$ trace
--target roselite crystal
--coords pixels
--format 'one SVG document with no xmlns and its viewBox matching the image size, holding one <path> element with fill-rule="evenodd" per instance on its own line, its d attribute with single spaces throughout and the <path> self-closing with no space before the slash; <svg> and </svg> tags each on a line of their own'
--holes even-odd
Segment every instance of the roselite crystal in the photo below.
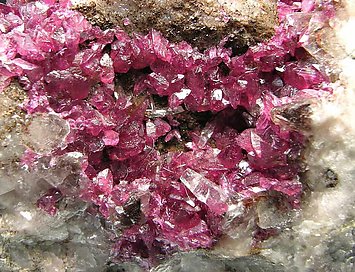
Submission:
<svg viewBox="0 0 355 272">
<path fill-rule="evenodd" d="M 80 154 L 80 177 L 82 185 L 69 190 L 54 187 L 36 202 L 39 208 L 55 217 L 61 199 L 69 196 L 85 200 L 96 214 L 112 225 L 113 255 L 115 261 L 134 260 L 148 268 L 161 257 L 179 250 L 190 250 L 200 248 L 211 248 L 225 231 L 223 220 L 230 216 L 231 208 L 238 204 L 249 205 L 261 198 L 272 198 L 277 192 L 291 208 L 299 208 L 302 186 L 299 180 L 301 152 L 306 139 L 302 132 L 287 124 L 288 120 L 275 123 L 274 112 L 293 104 L 330 94 L 329 79 L 320 66 L 304 59 L 308 56 L 302 51 L 309 21 L 314 14 L 331 14 L 331 4 L 323 10 L 316 9 L 313 1 L 278 1 L 280 23 L 273 38 L 250 48 L 242 56 L 234 55 L 225 40 L 203 52 L 184 42 L 176 44 L 170 42 L 154 29 L 146 35 L 136 34 L 130 36 L 118 28 L 103 30 L 88 23 L 81 13 L 70 9 L 71 4 L 68 0 L 13 1 L 0 5 L 0 92 L 14 79 L 27 91 L 28 99 L 21 105 L 28 115 L 50 114 L 70 125 L 70 131 L 65 137 L 64 142 L 45 154 L 29 149 L 23 158 L 23 164 L 30 169 L 34 168 L 42 157 L 49 156 L 53 161 L 68 154 Z M 263 239 L 261 233 L 275 233 L 271 230 L 256 231 L 255 239 Z"/>
</svg>

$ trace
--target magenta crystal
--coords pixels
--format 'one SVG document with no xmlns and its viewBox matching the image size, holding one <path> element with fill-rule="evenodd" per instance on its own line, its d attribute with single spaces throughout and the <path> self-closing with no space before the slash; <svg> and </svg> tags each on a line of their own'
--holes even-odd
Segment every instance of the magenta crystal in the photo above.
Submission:
<svg viewBox="0 0 355 272">
<path fill-rule="evenodd" d="M 166 122 L 163 120 L 159 118 L 158 118 L 153 121 L 153 122 L 148 120 L 146 123 L 146 128 L 147 140 L 151 142 L 152 145 L 154 145 L 154 142 L 160 137 L 165 135 L 171 130 L 171 126 Z"/>
<path fill-rule="evenodd" d="M 53 216 L 57 213 L 58 209 L 57 207 L 57 203 L 62 199 L 62 194 L 58 189 L 54 188 L 52 188 L 44 195 L 39 199 L 38 198 L 37 204 L 38 208 L 39 208 L 44 211 Z"/>
<path fill-rule="evenodd" d="M 105 133 L 104 134 L 103 139 L 105 145 L 110 146 L 116 146 L 119 142 L 119 133 L 116 132 L 112 130 L 107 130 L 103 132 Z"/>
</svg>

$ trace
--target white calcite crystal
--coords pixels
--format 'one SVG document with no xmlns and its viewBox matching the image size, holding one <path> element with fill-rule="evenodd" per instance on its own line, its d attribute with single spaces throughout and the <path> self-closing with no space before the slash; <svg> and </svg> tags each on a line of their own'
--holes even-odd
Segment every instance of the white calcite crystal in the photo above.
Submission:
<svg viewBox="0 0 355 272">
<path fill-rule="evenodd" d="M 220 272 L 239 271 L 270 272 L 280 272 L 284 271 L 283 267 L 279 264 L 275 264 L 260 256 L 246 256 L 237 258 L 230 260 L 211 254 L 202 251 L 197 253 L 178 254 L 165 263 L 152 270 L 152 272 L 198 272 L 202 271 L 207 272 Z"/>
</svg>

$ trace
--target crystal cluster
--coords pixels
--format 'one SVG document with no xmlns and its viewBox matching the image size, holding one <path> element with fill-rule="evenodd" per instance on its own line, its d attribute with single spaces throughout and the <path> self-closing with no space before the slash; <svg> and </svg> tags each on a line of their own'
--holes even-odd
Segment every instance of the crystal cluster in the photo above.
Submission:
<svg viewBox="0 0 355 272">
<path fill-rule="evenodd" d="M 90 204 L 90 212 L 103 218 L 112 232 L 113 254 L 117 260 L 139 260 L 145 267 L 161 256 L 180 250 L 212 247 L 218 238 L 241 220 L 243 213 L 234 213 L 233 207 L 239 205 L 247 209 L 260 199 L 279 197 L 289 209 L 299 208 L 302 186 L 298 174 L 302 170 L 301 157 L 305 139 L 303 133 L 308 127 L 299 128 L 295 122 L 302 120 L 310 100 L 331 94 L 326 73 L 307 54 L 303 47 L 307 43 L 309 19 L 312 13 L 332 15 L 332 5 L 323 5 L 321 10 L 316 10 L 314 1 L 278 1 L 280 24 L 273 39 L 249 48 L 243 55 L 235 55 L 225 41 L 202 52 L 185 42 L 171 43 L 154 29 L 146 35 L 136 33 L 129 35 L 119 28 L 103 30 L 90 24 L 79 12 L 70 9 L 71 3 L 67 1 L 44 0 L 31 2 L 9 1 L 8 5 L 0 5 L 0 91 L 16 79 L 26 91 L 28 98 L 21 104 L 28 118 L 23 141 L 27 148 L 22 158 L 22 165 L 29 171 L 45 171 L 40 165 L 57 170 L 60 177 L 62 168 L 72 167 L 72 175 L 55 182 L 37 201 L 38 208 L 54 216 L 63 207 L 59 204 L 67 197 L 79 198 Z M 264 238 L 259 229 L 254 232 L 256 240 Z M 43 134 L 40 127 L 47 127 Z"/>
</svg>

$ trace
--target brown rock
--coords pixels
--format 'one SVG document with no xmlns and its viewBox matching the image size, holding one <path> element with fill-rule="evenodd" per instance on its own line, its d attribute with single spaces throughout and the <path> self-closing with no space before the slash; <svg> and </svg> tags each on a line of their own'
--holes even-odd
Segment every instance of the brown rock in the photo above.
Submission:
<svg viewBox="0 0 355 272">
<path fill-rule="evenodd" d="M 0 144 L 4 138 L 9 135 L 10 132 L 14 130 L 18 130 L 24 119 L 24 111 L 18 105 L 23 102 L 26 98 L 26 94 L 24 90 L 20 86 L 17 82 L 12 82 L 4 91 L 0 93 Z"/>
<path fill-rule="evenodd" d="M 277 23 L 276 0 L 86 0 L 79 2 L 75 8 L 83 13 L 89 21 L 103 28 L 115 26 L 119 26 L 130 33 L 133 32 L 147 33 L 152 28 L 162 32 L 170 41 L 176 42 L 184 40 L 202 49 L 218 43 L 224 37 L 230 35 L 230 44 L 234 47 L 237 52 L 248 46 L 269 38 L 274 34 L 274 28 Z"/>
</svg>

